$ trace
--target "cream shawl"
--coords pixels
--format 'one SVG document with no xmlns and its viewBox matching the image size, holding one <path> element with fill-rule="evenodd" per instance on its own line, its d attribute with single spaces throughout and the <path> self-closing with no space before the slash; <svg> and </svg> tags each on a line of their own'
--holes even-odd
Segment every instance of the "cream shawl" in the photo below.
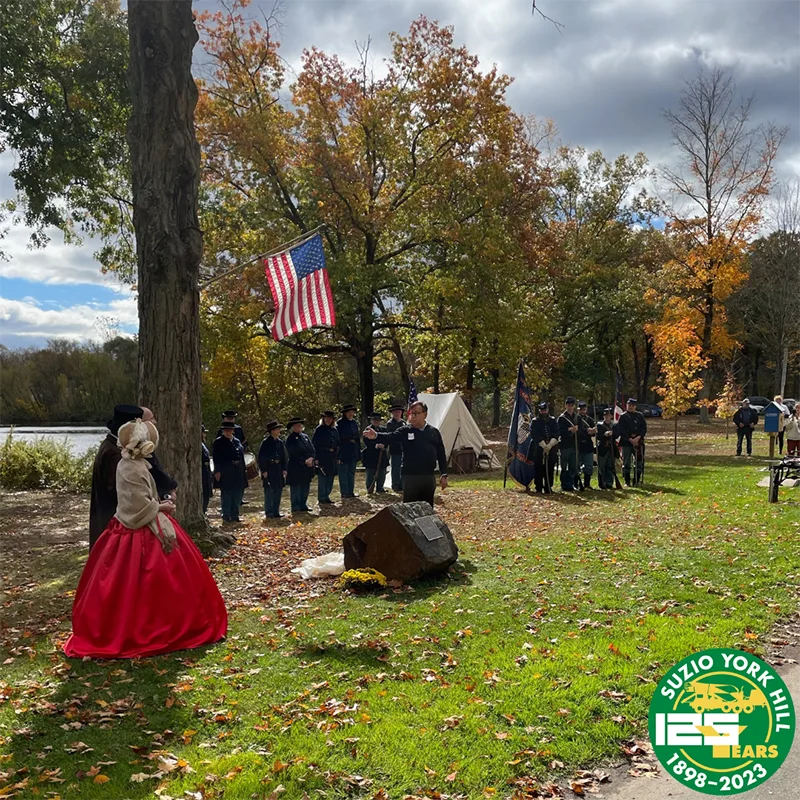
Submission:
<svg viewBox="0 0 800 800">
<path fill-rule="evenodd" d="M 121 435 L 120 440 L 128 442 L 127 447 L 123 446 L 123 457 L 118 466 L 116 474 L 117 506 L 115 515 L 119 522 L 127 528 L 135 530 L 146 526 L 150 528 L 162 544 L 164 551 L 168 553 L 175 547 L 177 538 L 173 524 L 169 517 L 159 510 L 159 497 L 155 483 L 150 472 L 150 465 L 145 459 L 143 451 L 155 449 L 136 446 L 146 439 L 139 433 L 143 430 L 139 427 L 133 436 Z M 140 420 L 127 425 L 138 425 L 144 427 Z"/>
</svg>

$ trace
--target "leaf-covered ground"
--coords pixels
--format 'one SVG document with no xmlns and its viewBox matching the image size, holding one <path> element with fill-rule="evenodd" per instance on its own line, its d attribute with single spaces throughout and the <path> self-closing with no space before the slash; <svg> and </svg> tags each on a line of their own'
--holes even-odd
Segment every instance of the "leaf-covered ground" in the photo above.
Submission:
<svg viewBox="0 0 800 800">
<path fill-rule="evenodd" d="M 333 514 L 275 528 L 262 522 L 254 490 L 238 544 L 227 557 L 211 564 L 232 612 L 228 640 L 213 647 L 133 662 L 77 662 L 64 659 L 57 647 L 68 629 L 71 598 L 85 555 L 87 499 L 31 494 L 4 497 L 1 508 L 4 588 L 0 668 L 0 797 L 125 798 L 339 798 L 566 796 L 598 788 L 607 761 L 643 751 L 649 699 L 662 672 L 693 649 L 727 645 L 762 652 L 770 626 L 795 611 L 800 580 L 800 514 L 791 489 L 779 505 L 766 504 L 766 490 L 755 487 L 764 462 L 720 456 L 729 443 L 711 438 L 695 443 L 707 455 L 662 457 L 668 446 L 654 441 L 644 489 L 541 498 L 502 488 L 502 475 L 457 480 L 437 509 L 451 526 L 462 553 L 449 577 L 376 595 L 356 596 L 339 592 L 331 580 L 304 583 L 287 571 L 303 557 L 328 552 L 353 525 L 376 508 L 360 501 Z"/>
</svg>

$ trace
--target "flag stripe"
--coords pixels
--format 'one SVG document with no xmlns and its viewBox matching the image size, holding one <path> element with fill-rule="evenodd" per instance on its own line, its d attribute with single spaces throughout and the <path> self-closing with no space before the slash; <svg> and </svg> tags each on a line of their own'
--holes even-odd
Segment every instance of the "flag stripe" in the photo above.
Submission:
<svg viewBox="0 0 800 800">
<path fill-rule="evenodd" d="M 281 336 L 279 323 L 283 300 L 285 293 L 283 284 L 279 269 L 279 260 L 275 257 L 271 257 L 266 260 L 266 271 L 268 280 L 273 296 L 275 311 L 271 328 L 274 340 L 280 340 Z"/>
<path fill-rule="evenodd" d="M 332 294 L 327 270 L 323 270 L 323 285 L 322 298 L 324 310 L 323 316 L 324 316 L 323 324 L 333 327 L 336 321 Z"/>
<path fill-rule="evenodd" d="M 312 276 L 312 280 L 309 285 L 310 300 L 312 321 L 312 325 L 318 326 L 321 322 L 320 306 L 319 302 L 320 298 L 320 271 L 316 271 Z"/>
<path fill-rule="evenodd" d="M 288 253 L 285 252 L 280 255 L 280 260 L 282 267 L 282 274 L 287 287 L 286 297 L 285 295 L 282 317 L 282 338 L 284 338 L 293 332 L 292 317 L 292 311 L 294 294 L 296 286 L 296 281 L 293 267 Z"/>
<path fill-rule="evenodd" d="M 275 312 L 271 326 L 273 337 L 278 341 L 291 334 L 315 327 L 335 325 L 335 312 L 328 274 L 326 269 L 321 237 L 317 235 L 289 249 L 265 259 L 265 271 L 274 302 Z"/>
</svg>

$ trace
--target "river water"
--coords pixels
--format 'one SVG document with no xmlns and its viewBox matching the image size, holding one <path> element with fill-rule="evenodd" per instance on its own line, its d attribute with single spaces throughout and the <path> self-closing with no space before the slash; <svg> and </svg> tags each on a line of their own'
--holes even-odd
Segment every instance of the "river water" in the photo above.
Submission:
<svg viewBox="0 0 800 800">
<path fill-rule="evenodd" d="M 60 426 L 56 427 L 35 427 L 13 426 L 13 438 L 28 441 L 40 439 L 52 440 L 60 442 L 66 441 L 73 455 L 82 455 L 91 448 L 100 444 L 108 431 L 105 427 Z M 5 442 L 12 428 L 8 427 L 0 427 L 0 446 Z"/>
</svg>

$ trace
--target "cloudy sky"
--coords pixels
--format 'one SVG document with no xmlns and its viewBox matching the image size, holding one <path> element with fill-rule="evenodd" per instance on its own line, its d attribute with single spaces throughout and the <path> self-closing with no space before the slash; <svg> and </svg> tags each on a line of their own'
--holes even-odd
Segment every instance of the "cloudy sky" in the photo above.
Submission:
<svg viewBox="0 0 800 800">
<path fill-rule="evenodd" d="M 601 149 L 608 158 L 643 150 L 655 165 L 675 158 L 661 110 L 676 107 L 684 80 L 695 75 L 700 66 L 722 65 L 733 70 L 741 92 L 755 95 L 754 121 L 774 121 L 791 129 L 781 151 L 777 171 L 780 179 L 800 176 L 800 0 L 536 0 L 543 12 L 563 25 L 561 32 L 539 16 L 532 16 L 530 0 L 287 0 L 282 14 L 281 53 L 290 64 L 298 65 L 303 48 L 312 46 L 353 59 L 357 44 L 371 37 L 371 51 L 378 61 L 387 51 L 389 31 L 405 31 L 419 13 L 454 27 L 457 41 L 465 43 L 487 68 L 494 64 L 515 78 L 508 97 L 517 112 L 553 119 L 565 143 Z M 92 253 L 96 247 L 89 241 L 81 247 L 64 245 L 57 231 L 47 249 L 27 249 L 28 230 L 13 226 L 2 244 L 10 259 L 0 263 L 0 343 L 13 347 L 43 344 L 48 338 L 101 339 L 110 326 L 132 334 L 136 329 L 136 301 L 124 287 L 101 275 Z M 0 155 L 0 198 L 14 196 L 8 175 L 14 154 Z M 267 0 L 260 5 L 269 12 L 273 2 Z M 210 0 L 196 7 L 214 7 Z"/>
</svg>

